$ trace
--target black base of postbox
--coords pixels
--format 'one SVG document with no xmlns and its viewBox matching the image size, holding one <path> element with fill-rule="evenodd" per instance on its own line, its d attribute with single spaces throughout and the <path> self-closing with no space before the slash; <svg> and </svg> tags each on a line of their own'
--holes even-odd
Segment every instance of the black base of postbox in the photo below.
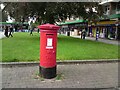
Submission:
<svg viewBox="0 0 120 90">
<path fill-rule="evenodd" d="M 51 68 L 46 68 L 39 66 L 39 71 L 40 75 L 44 78 L 49 79 L 56 77 L 56 66 Z"/>
</svg>

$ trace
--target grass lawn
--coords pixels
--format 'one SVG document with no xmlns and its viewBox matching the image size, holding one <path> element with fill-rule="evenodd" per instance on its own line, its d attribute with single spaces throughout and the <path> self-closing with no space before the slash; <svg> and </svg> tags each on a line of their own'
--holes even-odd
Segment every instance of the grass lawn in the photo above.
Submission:
<svg viewBox="0 0 120 90">
<path fill-rule="evenodd" d="M 57 60 L 82 60 L 87 59 L 85 60 L 92 59 L 117 59 L 118 57 L 118 46 L 116 45 L 105 44 L 100 42 L 93 41 L 87 40 L 83 40 L 76 38 L 65 36 L 60 35 L 58 36 L 57 53 Z M 30 37 L 29 33 L 26 33 L 20 32 L 18 33 L 14 33 L 13 36 L 15 37 L 5 38 L 1 39 L 0 41 L 2 41 L 2 61 L 5 62 L 11 62 L 28 61 L 39 61 L 39 48 L 40 42 L 39 44 L 40 37 L 39 39 L 39 34 L 35 32 L 33 34 L 35 35 L 31 36 Z"/>
</svg>

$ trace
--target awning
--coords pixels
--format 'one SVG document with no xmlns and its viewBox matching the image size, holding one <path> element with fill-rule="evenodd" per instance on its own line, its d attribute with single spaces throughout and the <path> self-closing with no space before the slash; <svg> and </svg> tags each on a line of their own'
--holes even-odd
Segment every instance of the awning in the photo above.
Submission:
<svg viewBox="0 0 120 90">
<path fill-rule="evenodd" d="M 66 25 L 79 23 L 84 23 L 88 21 L 85 20 L 77 20 L 69 22 L 64 22 L 57 25 Z"/>
<path fill-rule="evenodd" d="M 107 17 L 111 18 L 109 19 L 120 18 L 120 14 L 114 14 Z"/>
</svg>

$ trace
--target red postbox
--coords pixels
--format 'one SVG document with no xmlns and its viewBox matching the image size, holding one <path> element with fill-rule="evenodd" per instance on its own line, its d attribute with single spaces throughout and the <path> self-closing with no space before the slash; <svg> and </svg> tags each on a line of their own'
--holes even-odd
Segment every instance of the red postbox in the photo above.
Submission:
<svg viewBox="0 0 120 90">
<path fill-rule="evenodd" d="M 61 27 L 51 24 L 43 24 L 45 25 L 41 25 L 37 27 L 40 28 L 40 66 L 39 64 L 40 70 L 39 68 L 40 72 L 40 73 L 43 77 L 48 79 L 56 77 L 56 54 L 57 38 L 57 30 Z"/>
</svg>

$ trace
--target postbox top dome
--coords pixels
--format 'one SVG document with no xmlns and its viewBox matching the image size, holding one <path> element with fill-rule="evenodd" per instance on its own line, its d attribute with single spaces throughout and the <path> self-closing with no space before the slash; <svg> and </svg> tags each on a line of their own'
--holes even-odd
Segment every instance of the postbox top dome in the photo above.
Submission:
<svg viewBox="0 0 120 90">
<path fill-rule="evenodd" d="M 42 24 L 44 25 L 39 25 L 38 28 L 45 30 L 58 30 L 60 27 L 53 24 Z"/>
</svg>

